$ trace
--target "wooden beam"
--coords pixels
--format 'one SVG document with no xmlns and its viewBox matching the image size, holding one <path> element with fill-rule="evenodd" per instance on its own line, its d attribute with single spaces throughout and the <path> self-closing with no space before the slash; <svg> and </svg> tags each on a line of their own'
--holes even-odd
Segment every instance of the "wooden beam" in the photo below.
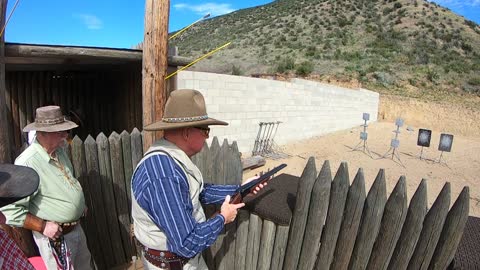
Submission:
<svg viewBox="0 0 480 270">
<path fill-rule="evenodd" d="M 86 47 L 64 46 L 28 45 L 22 44 L 8 44 L 5 48 L 5 55 L 9 57 L 42 57 L 63 58 L 67 57 L 78 58 L 101 58 L 120 59 L 136 61 L 142 59 L 142 52 L 137 50 L 100 48 Z"/>
<path fill-rule="evenodd" d="M 166 87 L 165 79 L 167 71 L 168 35 L 169 10 L 170 0 L 146 0 L 145 17 L 143 52 L 142 84 L 143 126 L 147 125 L 157 121 L 161 120 L 166 100 Z M 146 132 L 144 135 L 144 150 L 148 149 L 154 141 L 162 136 L 164 132 Z"/>
<path fill-rule="evenodd" d="M 8 122 L 6 101 L 5 97 L 6 93 L 5 72 L 5 64 L 0 63 L 0 163 L 12 163 L 12 155 L 11 148 L 12 142 L 10 134 L 12 127 L 9 127 Z M 4 26 L 5 22 L 6 8 L 7 4 L 7 0 L 2 0 L 0 3 L 0 27 Z M 4 34 L 0 38 L 0 58 L 3 63 L 3 58 L 5 57 L 4 50 L 5 46 L 4 39 Z"/>
</svg>

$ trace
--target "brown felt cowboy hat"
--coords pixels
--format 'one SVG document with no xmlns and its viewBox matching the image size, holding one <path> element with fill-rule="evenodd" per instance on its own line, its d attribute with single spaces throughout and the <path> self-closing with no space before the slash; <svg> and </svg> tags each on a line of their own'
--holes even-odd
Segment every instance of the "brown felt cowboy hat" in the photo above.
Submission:
<svg viewBox="0 0 480 270">
<path fill-rule="evenodd" d="M 78 125 L 71 121 L 65 119 L 65 117 L 62 112 L 59 106 L 43 106 L 45 107 L 40 107 L 36 109 L 36 116 L 34 122 L 24 127 L 22 131 L 27 132 L 33 130 L 47 132 L 51 132 L 64 131 L 72 129 L 78 127 Z"/>
<path fill-rule="evenodd" d="M 37 173 L 32 169 L 28 167 L 21 166 L 9 164 L 0 164 L 0 207 L 13 203 L 34 193 L 38 189 L 39 181 L 39 177 Z"/>
<path fill-rule="evenodd" d="M 144 130 L 149 131 L 174 129 L 188 127 L 215 125 L 228 125 L 228 123 L 208 117 L 204 97 L 198 90 L 182 89 L 180 90 L 176 90 L 171 93 L 169 98 L 166 103 L 164 113 L 162 120 L 148 125 L 144 127 Z"/>
</svg>

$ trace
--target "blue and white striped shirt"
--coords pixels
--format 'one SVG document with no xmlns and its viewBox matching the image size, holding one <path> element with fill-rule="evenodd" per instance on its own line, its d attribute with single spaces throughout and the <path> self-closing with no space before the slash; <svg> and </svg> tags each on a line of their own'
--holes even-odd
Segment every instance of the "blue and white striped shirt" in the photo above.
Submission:
<svg viewBox="0 0 480 270">
<path fill-rule="evenodd" d="M 224 216 L 218 215 L 204 222 L 198 223 L 193 216 L 193 206 L 190 196 L 187 178 L 181 167 L 170 157 L 165 155 L 153 155 L 140 164 L 132 179 L 132 192 L 137 202 L 149 215 L 152 220 L 167 236 L 167 244 L 168 250 L 181 256 L 190 258 L 195 256 L 214 243 L 218 235 L 221 231 L 224 225 Z M 204 184 L 204 188 L 200 194 L 199 199 L 204 204 L 222 203 L 227 195 L 233 195 L 234 191 L 238 188 L 238 185 L 222 185 Z"/>
</svg>

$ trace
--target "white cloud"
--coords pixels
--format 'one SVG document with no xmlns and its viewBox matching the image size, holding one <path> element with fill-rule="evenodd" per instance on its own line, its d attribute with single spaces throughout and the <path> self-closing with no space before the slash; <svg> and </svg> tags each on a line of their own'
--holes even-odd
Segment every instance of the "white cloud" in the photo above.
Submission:
<svg viewBox="0 0 480 270">
<path fill-rule="evenodd" d="M 204 15 L 208 13 L 209 13 L 213 16 L 216 16 L 226 14 L 234 11 L 236 10 L 232 8 L 230 4 L 205 3 L 204 4 L 196 5 L 188 5 L 184 3 L 174 4 L 174 8 L 178 10 L 190 10 L 200 15 Z"/>
<path fill-rule="evenodd" d="M 95 30 L 103 28 L 103 22 L 99 18 L 94 15 L 88 14 L 80 14 L 74 16 L 78 18 L 85 24 L 88 29 L 92 29 Z"/>
</svg>

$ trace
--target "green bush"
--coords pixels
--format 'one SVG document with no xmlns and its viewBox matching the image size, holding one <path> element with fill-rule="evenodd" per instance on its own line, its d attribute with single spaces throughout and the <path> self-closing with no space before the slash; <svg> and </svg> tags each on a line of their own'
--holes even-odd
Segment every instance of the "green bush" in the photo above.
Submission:
<svg viewBox="0 0 480 270">
<path fill-rule="evenodd" d="M 300 76 L 306 76 L 312 73 L 314 68 L 312 63 L 308 61 L 306 61 L 296 66 L 295 73 Z"/>
<path fill-rule="evenodd" d="M 468 81 L 469 84 L 472 85 L 476 86 L 480 86 L 480 77 L 472 77 L 474 78 L 470 78 Z"/>
<path fill-rule="evenodd" d="M 233 65 L 232 66 L 232 70 L 231 74 L 234 75 L 243 75 L 244 73 L 239 66 Z"/>
<path fill-rule="evenodd" d="M 295 64 L 293 58 L 289 57 L 288 57 L 281 59 L 277 65 L 275 70 L 279 73 L 284 73 L 290 70 L 293 70 L 295 66 Z"/>
</svg>

